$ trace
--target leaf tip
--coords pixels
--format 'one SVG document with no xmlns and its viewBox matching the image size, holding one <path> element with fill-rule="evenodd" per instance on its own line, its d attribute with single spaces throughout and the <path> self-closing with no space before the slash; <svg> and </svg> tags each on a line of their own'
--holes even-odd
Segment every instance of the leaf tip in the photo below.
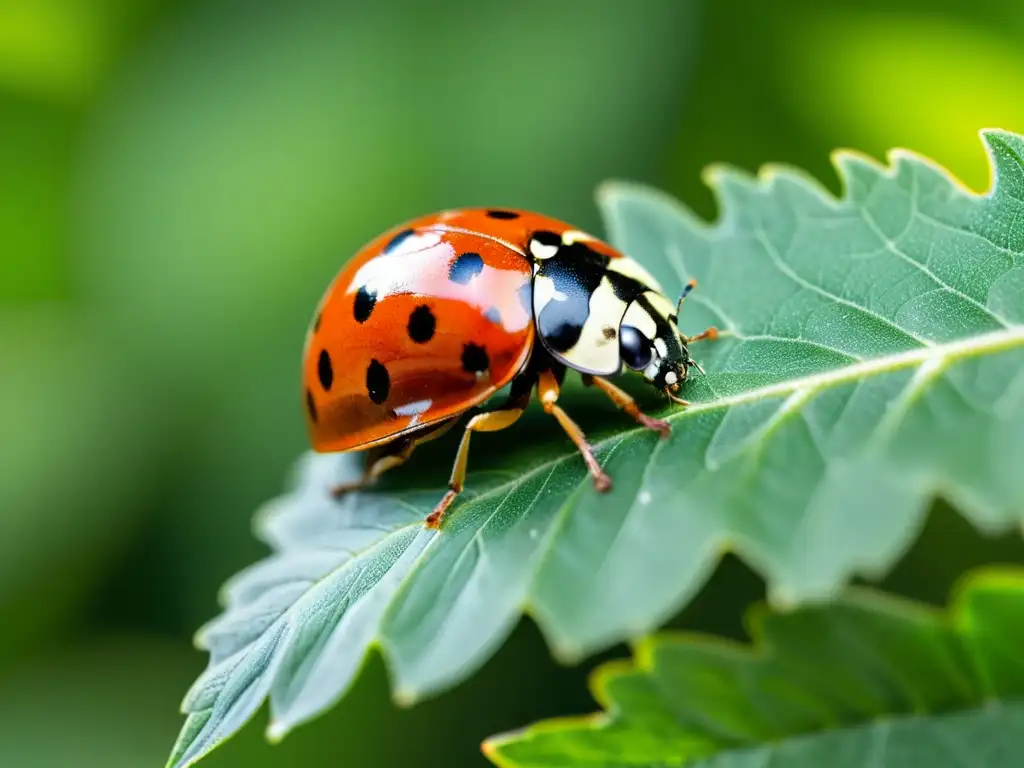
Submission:
<svg viewBox="0 0 1024 768">
<path fill-rule="evenodd" d="M 841 147 L 832 150 L 829 154 L 829 159 L 839 178 L 841 187 L 840 199 L 849 199 L 856 181 L 866 176 L 879 177 L 892 177 L 894 173 L 893 167 L 861 150 L 848 147 Z M 893 156 L 892 151 L 887 156 L 891 163 Z"/>
<path fill-rule="evenodd" d="M 986 128 L 978 131 L 990 160 L 990 175 L 989 184 L 986 194 L 991 194 L 1000 180 L 1005 179 L 1015 181 L 1018 188 L 1024 186 L 1024 137 L 999 128 Z"/>
<path fill-rule="evenodd" d="M 551 653 L 553 658 L 558 664 L 568 667 L 577 666 L 587 657 L 589 650 L 586 646 L 576 643 L 568 642 L 565 638 L 560 638 L 550 643 Z"/>
<path fill-rule="evenodd" d="M 609 178 L 598 183 L 594 192 L 594 198 L 599 206 L 614 202 L 615 198 L 640 186 L 635 182 L 622 179 Z"/>
<path fill-rule="evenodd" d="M 804 602 L 801 598 L 796 589 L 786 584 L 779 584 L 775 585 L 769 585 L 768 590 L 767 601 L 773 610 L 784 613 L 793 611 L 797 608 Z"/>
<path fill-rule="evenodd" d="M 700 173 L 701 180 L 712 192 L 718 214 L 713 223 L 719 226 L 726 226 L 735 214 L 735 210 L 740 208 L 743 195 L 756 189 L 755 178 L 738 167 L 727 163 L 712 163 L 703 167 Z"/>
<path fill-rule="evenodd" d="M 482 754 L 493 762 L 497 752 L 497 745 L 496 740 L 501 737 L 490 737 L 481 742 L 480 747 Z"/>
<path fill-rule="evenodd" d="M 396 687 L 392 697 L 396 706 L 407 709 L 413 707 L 420 699 L 418 692 L 414 689 L 405 687 Z"/>
<path fill-rule="evenodd" d="M 983 143 L 987 146 L 998 144 L 1009 147 L 1015 147 L 1019 148 L 1024 147 L 1024 138 L 1020 135 L 1004 129 L 996 127 L 986 127 L 980 129 L 978 133 Z"/>
<path fill-rule="evenodd" d="M 700 172 L 700 180 L 712 191 L 720 210 L 724 215 L 725 211 L 722 208 L 724 189 L 739 182 L 742 172 L 739 168 L 728 163 L 720 162 L 714 162 L 703 167 Z"/>
<path fill-rule="evenodd" d="M 290 731 L 290 727 L 286 722 L 279 720 L 271 720 L 266 728 L 264 733 L 266 741 L 272 745 L 276 745 L 281 743 Z"/>
<path fill-rule="evenodd" d="M 207 622 L 193 633 L 191 640 L 193 646 L 196 650 L 203 651 L 208 651 L 207 642 L 207 628 L 211 622 Z"/>
<path fill-rule="evenodd" d="M 495 735 L 483 740 L 480 745 L 480 749 L 485 758 L 499 768 L 515 768 L 515 763 L 508 760 L 501 750 L 504 745 L 511 740 L 515 739 L 517 735 L 525 735 L 523 730 Z"/>
</svg>

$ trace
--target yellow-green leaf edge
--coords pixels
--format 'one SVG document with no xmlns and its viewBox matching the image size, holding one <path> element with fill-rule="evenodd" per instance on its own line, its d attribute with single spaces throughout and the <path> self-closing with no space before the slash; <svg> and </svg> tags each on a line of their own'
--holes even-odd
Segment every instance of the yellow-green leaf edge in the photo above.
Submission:
<svg viewBox="0 0 1024 768">
<path fill-rule="evenodd" d="M 591 673 L 589 690 L 602 710 L 586 715 L 557 717 L 490 737 L 481 744 L 482 753 L 499 768 L 523 768 L 523 764 L 507 757 L 502 751 L 507 745 L 523 743 L 539 736 L 565 731 L 604 730 L 618 722 L 607 689 L 612 681 L 622 677 L 647 675 L 653 668 L 652 659 L 656 647 L 667 644 L 687 644 L 719 647 L 733 654 L 750 658 L 770 658 L 774 650 L 764 642 L 761 632 L 762 621 L 773 609 L 765 602 L 752 605 L 743 619 L 750 642 L 746 644 L 702 633 L 677 630 L 664 630 L 638 639 L 631 644 L 633 658 L 612 660 L 601 665 Z M 837 601 L 872 608 L 879 612 L 907 615 L 924 614 L 961 636 L 970 635 L 972 628 L 972 616 L 968 606 L 973 595 L 993 591 L 1018 593 L 1024 602 L 1024 567 L 990 565 L 966 573 L 952 588 L 947 608 L 940 608 L 868 587 L 849 587 Z M 719 747 L 697 732 L 692 737 L 692 752 L 679 754 L 680 765 L 713 756 Z M 806 732 L 791 734 L 795 737 L 813 735 Z M 837 729 L 851 727 L 851 723 L 842 723 Z"/>
</svg>

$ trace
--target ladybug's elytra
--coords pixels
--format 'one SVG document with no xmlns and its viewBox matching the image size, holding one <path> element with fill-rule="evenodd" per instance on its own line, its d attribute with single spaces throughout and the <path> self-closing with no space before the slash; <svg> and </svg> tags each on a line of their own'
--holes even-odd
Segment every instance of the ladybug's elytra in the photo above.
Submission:
<svg viewBox="0 0 1024 768">
<path fill-rule="evenodd" d="M 471 432 L 501 430 L 518 420 L 536 387 L 543 409 L 556 418 L 582 454 L 598 491 L 611 485 L 581 430 L 557 403 L 559 388 L 569 367 L 581 373 L 586 384 L 597 386 L 640 424 L 668 435 L 669 423 L 644 415 L 628 394 L 604 378 L 627 368 L 642 372 L 645 380 L 679 404 L 688 404 L 675 395 L 691 367 L 701 370 L 688 354 L 688 343 L 718 336 L 713 327 L 694 337 L 684 337 L 675 326 L 680 305 L 695 284 L 692 280 L 673 303 L 643 266 L 601 240 L 547 216 L 520 210 L 462 209 L 420 217 L 379 236 L 356 253 L 328 288 L 306 337 L 303 366 L 303 394 L 307 424 L 313 448 L 319 452 L 367 450 L 365 474 L 358 482 L 334 487 L 335 495 L 370 484 L 383 472 L 406 461 L 416 446 L 449 430 L 462 415 L 511 382 L 509 397 L 501 409 L 475 414 L 466 424 L 446 493 L 425 522 L 434 528 L 463 487 Z"/>
</svg>

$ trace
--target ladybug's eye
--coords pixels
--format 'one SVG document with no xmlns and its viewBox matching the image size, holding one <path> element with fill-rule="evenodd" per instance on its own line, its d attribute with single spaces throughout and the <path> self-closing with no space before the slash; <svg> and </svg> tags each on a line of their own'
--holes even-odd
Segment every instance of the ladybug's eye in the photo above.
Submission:
<svg viewBox="0 0 1024 768">
<path fill-rule="evenodd" d="M 651 359 L 652 355 L 650 342 L 635 327 L 623 324 L 619 329 L 620 353 L 623 361 L 630 369 L 640 370 L 646 367 Z"/>
</svg>

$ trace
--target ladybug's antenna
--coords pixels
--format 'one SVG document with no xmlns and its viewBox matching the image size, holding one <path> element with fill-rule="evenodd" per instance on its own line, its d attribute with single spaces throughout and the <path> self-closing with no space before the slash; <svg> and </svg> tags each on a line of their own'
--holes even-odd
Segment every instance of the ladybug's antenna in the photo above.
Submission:
<svg viewBox="0 0 1024 768">
<path fill-rule="evenodd" d="M 693 289 L 697 286 L 697 281 L 691 278 L 683 289 L 677 301 L 676 310 L 676 316 L 678 317 L 682 303 Z"/>
<path fill-rule="evenodd" d="M 691 359 L 687 361 L 687 365 L 694 368 L 702 375 L 706 376 L 704 369 L 694 360 Z"/>
</svg>

